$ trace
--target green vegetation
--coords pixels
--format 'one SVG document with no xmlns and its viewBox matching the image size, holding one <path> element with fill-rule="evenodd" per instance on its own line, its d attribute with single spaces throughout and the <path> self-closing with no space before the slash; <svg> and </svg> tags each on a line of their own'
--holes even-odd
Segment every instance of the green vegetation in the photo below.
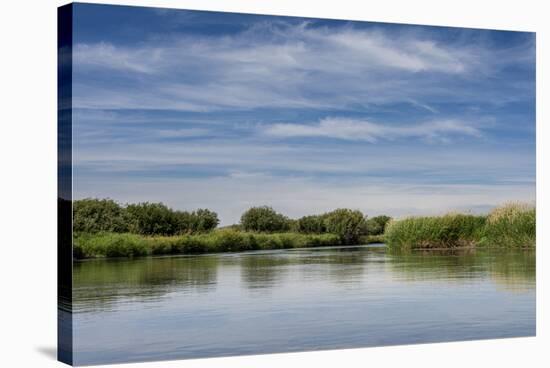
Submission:
<svg viewBox="0 0 550 368">
<path fill-rule="evenodd" d="M 290 220 L 285 216 L 276 212 L 273 208 L 266 206 L 259 207 L 253 207 L 244 212 L 241 218 L 241 225 L 243 229 L 247 231 L 264 232 L 282 232 L 289 231 L 291 226 Z"/>
<path fill-rule="evenodd" d="M 128 228 L 127 217 L 124 210 L 119 204 L 112 200 L 108 199 L 84 199 L 73 202 L 73 230 L 79 232 L 97 233 L 98 232 L 127 232 Z"/>
<path fill-rule="evenodd" d="M 130 257 L 143 256 L 148 254 L 148 249 L 143 237 L 134 234 L 122 233 L 104 233 L 92 234 L 86 233 L 75 236 L 73 246 L 73 253 L 76 258 L 109 257 Z"/>
<path fill-rule="evenodd" d="M 74 237 L 74 254 L 76 258 L 111 257 L 131 257 L 149 255 L 180 254 L 201 254 L 206 253 L 229 252 L 269 249 L 282 249 L 311 247 L 332 246 L 340 244 L 339 236 L 334 234 L 265 233 L 244 232 L 232 230 L 217 230 L 209 233 L 190 235 L 166 236 L 148 236 L 124 233 L 79 234 Z"/>
<path fill-rule="evenodd" d="M 121 205 L 110 199 L 85 199 L 73 202 L 74 255 L 77 258 L 106 257 L 134 257 L 148 255 L 175 254 L 192 254 L 270 249 L 280 249 L 337 245 L 386 243 L 391 250 L 478 247 L 509 247 L 513 248 L 534 247 L 536 235 L 536 208 L 521 204 L 508 204 L 493 210 L 487 216 L 453 213 L 440 216 L 416 217 L 394 220 L 387 216 L 379 216 L 368 219 L 360 210 L 340 209 L 318 215 L 305 216 L 298 219 L 291 219 L 268 206 L 252 207 L 242 214 L 240 223 L 216 230 L 219 221 L 216 213 L 206 209 L 200 209 L 191 212 L 174 210 L 161 203 L 144 203 Z"/>
<path fill-rule="evenodd" d="M 97 233 L 102 232 L 129 233 L 145 235 L 169 235 L 186 234 L 207 232 L 214 229 L 218 225 L 219 221 L 216 213 L 205 209 L 201 209 L 191 212 L 173 210 L 161 203 L 151 203 L 147 202 L 123 206 L 110 199 L 84 199 L 73 202 L 73 231 L 77 233 Z"/>
<path fill-rule="evenodd" d="M 479 245 L 492 246 L 498 245 L 505 247 L 534 247 L 536 242 L 536 208 L 524 204 L 512 203 L 497 208 L 490 212 L 487 218 L 483 236 Z"/>
<path fill-rule="evenodd" d="M 321 234 L 326 233 L 338 235 L 342 244 L 358 244 L 363 236 L 376 233 L 369 233 L 368 221 L 362 212 L 358 210 L 344 209 L 338 209 L 319 215 L 315 215 L 305 216 L 296 220 L 296 231 L 307 234 Z"/>
<path fill-rule="evenodd" d="M 192 254 L 216 252 L 227 252 L 266 249 L 278 249 L 378 242 L 380 238 L 370 238 L 375 234 L 381 235 L 381 230 L 390 217 L 382 216 L 374 219 L 372 232 L 368 233 L 369 227 L 366 218 L 361 211 L 348 209 L 339 209 L 319 215 L 305 216 L 297 220 L 291 219 L 268 206 L 252 207 L 242 214 L 240 223 L 215 230 L 219 221 L 216 213 L 206 209 L 201 209 L 191 212 L 173 210 L 162 203 L 143 203 L 123 205 L 109 199 L 85 199 L 73 202 L 74 257 L 79 258 L 102 257 L 133 257 L 147 255 L 174 254 Z"/>
<path fill-rule="evenodd" d="M 421 217 L 412 217 L 396 221 L 390 221 L 384 235 L 386 243 L 390 248 L 408 249 L 423 248 L 450 248 L 474 246 L 497 247 L 509 247 L 518 248 L 535 246 L 536 232 L 535 217 L 535 208 L 522 204 L 511 203 L 495 209 L 486 216 L 477 216 L 461 214 L 448 214 L 443 216 Z"/>
<path fill-rule="evenodd" d="M 370 218 L 366 221 L 367 234 L 375 236 L 384 234 L 387 223 L 391 220 L 391 217 L 383 215 Z"/>
<path fill-rule="evenodd" d="M 470 246 L 474 245 L 481 235 L 481 231 L 485 224 L 485 217 L 460 214 L 448 214 L 443 216 L 423 217 L 412 217 L 397 221 L 392 221 L 388 224 L 385 235 L 385 239 L 389 247 L 408 248 L 448 248 Z"/>
<path fill-rule="evenodd" d="M 385 238 L 383 234 L 379 234 L 381 235 L 364 235 L 360 237 L 358 244 L 362 244 L 362 245 L 366 244 L 385 243 Z"/>
<path fill-rule="evenodd" d="M 326 220 L 326 215 L 310 215 L 308 216 L 304 216 L 297 220 L 297 231 L 301 233 L 312 234 L 319 234 L 327 232 L 325 220 Z"/>
<path fill-rule="evenodd" d="M 361 211 L 346 209 L 337 209 L 325 215 L 326 216 L 325 223 L 327 232 L 330 233 L 337 234 L 340 238 L 341 244 L 357 244 L 361 235 L 366 234 L 366 220 Z"/>
</svg>

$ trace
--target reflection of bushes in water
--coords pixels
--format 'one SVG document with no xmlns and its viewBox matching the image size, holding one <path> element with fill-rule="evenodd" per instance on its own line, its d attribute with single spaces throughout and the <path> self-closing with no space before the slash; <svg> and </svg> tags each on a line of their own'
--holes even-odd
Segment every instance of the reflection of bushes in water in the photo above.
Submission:
<svg viewBox="0 0 550 368">
<path fill-rule="evenodd" d="M 470 279 L 482 278 L 487 276 L 498 283 L 512 289 L 529 288 L 534 287 L 535 277 L 535 250 L 506 250 L 502 251 L 487 249 L 425 250 L 402 250 L 388 249 L 388 254 L 391 258 L 390 264 L 393 270 L 397 271 L 409 280 L 433 280 L 442 279 L 446 282 L 454 281 L 459 282 L 465 278 Z"/>
<path fill-rule="evenodd" d="M 481 262 L 474 249 L 448 250 L 408 250 L 388 249 L 388 254 L 391 258 L 389 263 L 393 270 L 399 271 L 406 279 L 417 280 L 432 280 L 443 279 L 446 281 L 459 278 L 475 278 L 479 277 L 479 263 Z"/>
<path fill-rule="evenodd" d="M 288 271 L 288 266 L 293 263 L 293 259 L 285 256 L 269 255 L 250 255 L 248 256 L 243 256 L 240 261 L 241 271 L 241 277 L 243 282 L 248 288 L 255 289 L 262 289 L 274 286 Z"/>
<path fill-rule="evenodd" d="M 369 253 L 374 252 L 371 248 L 368 251 L 363 248 L 342 248 L 340 249 L 334 249 L 328 254 L 322 251 L 318 252 L 312 249 L 312 254 L 309 258 L 310 258 L 310 262 L 321 264 L 327 264 L 330 266 L 345 266 L 362 265 L 365 263 L 365 259 Z"/>
<path fill-rule="evenodd" d="M 210 289 L 206 286 L 215 284 L 217 280 L 217 273 L 218 261 L 215 257 L 205 256 L 198 257 L 182 257 L 146 258 L 128 261 L 114 260 L 75 262 L 73 272 L 74 285 L 73 290 L 73 296 L 75 304 L 81 303 L 84 308 L 102 309 L 102 305 L 108 305 L 122 298 L 136 297 L 148 299 L 158 298 L 173 290 L 182 286 L 191 287 L 198 291 L 206 291 Z"/>
<path fill-rule="evenodd" d="M 511 253 L 507 252 L 494 254 L 494 262 L 489 263 L 488 269 L 492 279 L 499 285 L 502 285 L 506 290 L 521 291 L 535 289 L 536 271 L 536 254 L 535 250 L 524 250 Z"/>
<path fill-rule="evenodd" d="M 279 281 L 292 272 L 294 266 L 301 271 L 306 267 L 308 272 L 297 274 L 292 274 L 292 277 L 299 277 L 305 280 L 328 280 L 338 284 L 357 281 L 359 276 L 363 274 L 367 257 L 373 253 L 384 254 L 384 248 L 365 249 L 361 248 L 339 248 L 333 249 L 313 248 L 306 251 L 299 250 L 283 254 L 263 254 L 243 256 L 240 263 L 242 282 L 250 289 L 266 289 L 276 286 Z"/>
<path fill-rule="evenodd" d="M 354 249 L 341 249 L 327 256 L 326 262 L 329 266 L 328 271 L 328 279 L 338 284 L 347 283 L 353 283 L 359 281 L 365 270 L 366 259 L 370 254 L 370 252 Z"/>
</svg>

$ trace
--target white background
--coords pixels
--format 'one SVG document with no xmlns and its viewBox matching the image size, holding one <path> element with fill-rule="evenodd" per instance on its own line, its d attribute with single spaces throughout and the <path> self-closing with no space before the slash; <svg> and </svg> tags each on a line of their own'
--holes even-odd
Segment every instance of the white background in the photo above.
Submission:
<svg viewBox="0 0 550 368">
<path fill-rule="evenodd" d="M 54 367 L 63 365 L 55 361 L 56 331 L 56 158 L 56 74 L 57 70 L 56 37 L 56 7 L 67 2 L 52 0 L 25 1 L 9 0 L 2 2 L 0 16 L 0 89 L 0 197 L 0 367 Z M 337 366 L 356 367 L 375 366 L 440 367 L 547 367 L 550 361 L 550 345 L 548 307 L 549 273 L 545 266 L 550 262 L 545 244 L 549 238 L 548 196 L 543 189 L 548 186 L 549 170 L 548 160 L 550 140 L 547 127 L 549 94 L 550 36 L 549 10 L 544 9 L 545 1 L 488 1 L 387 0 L 375 1 L 341 0 L 328 2 L 300 0 L 183 0 L 143 1 L 97 1 L 93 2 L 301 16 L 517 30 L 537 31 L 537 211 L 538 215 L 537 240 L 537 337 L 497 340 L 301 353 L 134 364 L 128 364 L 123 367 L 302 367 L 306 366 L 329 367 Z"/>
</svg>

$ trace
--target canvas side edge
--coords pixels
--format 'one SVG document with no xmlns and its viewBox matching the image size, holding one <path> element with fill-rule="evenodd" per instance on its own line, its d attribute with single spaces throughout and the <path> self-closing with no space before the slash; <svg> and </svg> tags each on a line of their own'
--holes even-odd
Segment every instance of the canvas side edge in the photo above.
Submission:
<svg viewBox="0 0 550 368">
<path fill-rule="evenodd" d="M 58 340 L 57 359 L 62 362 L 71 365 L 73 364 L 73 329 L 72 306 L 72 221 L 72 53 L 73 31 L 73 5 L 69 4 L 58 8 L 58 68 L 57 72 L 58 84 L 58 212 L 58 254 L 57 258 L 58 286 Z"/>
</svg>

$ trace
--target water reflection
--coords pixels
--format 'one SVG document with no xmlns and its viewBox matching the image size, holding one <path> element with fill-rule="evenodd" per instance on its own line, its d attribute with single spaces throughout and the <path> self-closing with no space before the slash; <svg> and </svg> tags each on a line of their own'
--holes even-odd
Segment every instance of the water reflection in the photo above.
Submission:
<svg viewBox="0 0 550 368">
<path fill-rule="evenodd" d="M 489 278 L 504 289 L 518 291 L 535 289 L 535 250 L 510 250 L 504 251 L 471 249 L 412 251 L 390 251 L 382 247 L 350 247 L 346 248 L 316 249 L 254 253 L 247 253 L 240 255 L 215 255 L 184 257 L 165 257 L 130 260 L 99 260 L 74 263 L 74 311 L 110 310 L 117 301 L 126 300 L 154 301 L 173 291 L 205 293 L 215 291 L 219 270 L 223 273 L 231 269 L 239 269 L 242 287 L 258 292 L 269 292 L 274 288 L 293 282 L 326 282 L 344 286 L 364 283 L 367 269 L 369 274 L 388 272 L 393 280 L 410 281 L 425 281 L 451 283 L 461 283 L 470 280 Z"/>
<path fill-rule="evenodd" d="M 73 294 L 75 311 L 110 310 L 116 302 L 131 299 L 136 299 L 144 301 L 153 301 L 172 291 L 182 289 L 195 292 L 208 292 L 214 289 L 216 284 L 219 261 L 216 257 L 208 256 L 199 257 L 171 257 L 145 258 L 133 260 L 94 260 L 74 263 L 73 272 L 74 287 Z"/>
<path fill-rule="evenodd" d="M 74 308 L 75 364 L 91 364 L 281 352 L 464 340 L 534 335 L 535 328 L 535 252 L 511 250 L 475 250 L 391 252 L 382 247 L 332 247 L 325 248 L 270 251 L 183 257 L 166 257 L 108 261 L 104 260 L 80 262 L 74 265 Z"/>
<path fill-rule="evenodd" d="M 409 250 L 405 251 L 397 250 L 388 251 L 389 263 L 395 276 L 405 280 L 420 281 L 440 281 L 448 283 L 458 283 L 470 280 L 489 278 L 505 289 L 519 291 L 527 291 L 535 288 L 536 268 L 536 250 L 507 250 L 485 249 L 457 249 L 455 250 Z"/>
<path fill-rule="evenodd" d="M 252 290 L 259 289 L 269 289 L 281 283 L 282 280 L 288 272 L 288 267 L 297 261 L 285 256 L 258 254 L 260 255 L 253 255 L 243 256 L 240 263 L 241 271 L 241 278 L 244 286 Z"/>
</svg>

